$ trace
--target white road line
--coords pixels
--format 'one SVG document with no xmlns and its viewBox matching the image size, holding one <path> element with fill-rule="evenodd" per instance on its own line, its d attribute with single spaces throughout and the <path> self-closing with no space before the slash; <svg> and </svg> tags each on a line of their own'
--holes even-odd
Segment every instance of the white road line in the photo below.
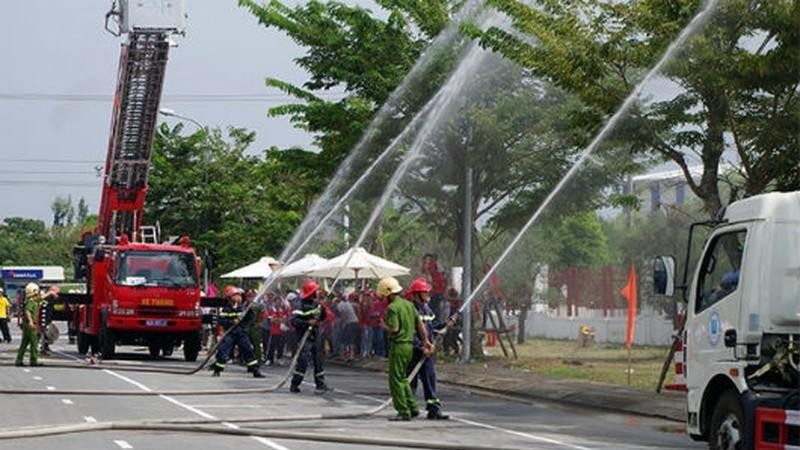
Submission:
<svg viewBox="0 0 800 450">
<path fill-rule="evenodd" d="M 532 440 L 539 442 L 543 442 L 577 450 L 596 450 L 591 448 L 565 442 L 554 439 L 547 438 L 513 430 L 495 426 L 493 425 L 472 421 L 451 416 L 451 419 L 462 423 L 482 428 L 489 429 Z M 342 389 L 336 388 L 336 391 L 349 395 L 382 403 L 384 400 L 378 398 L 373 396 L 358 394 L 354 394 L 348 391 Z"/>
<path fill-rule="evenodd" d="M 114 440 L 114 443 L 118 446 L 123 449 L 131 449 L 134 447 L 131 445 L 127 442 L 123 440 Z"/>
<path fill-rule="evenodd" d="M 97 423 L 97 420 L 92 416 L 84 416 L 84 420 L 88 423 Z"/>
<path fill-rule="evenodd" d="M 204 418 L 214 420 L 216 417 L 197 408 L 186 404 L 166 395 L 158 395 L 158 397 L 171 403 L 194 413 Z M 144 391 L 151 392 L 153 391 L 145 385 L 130 378 L 119 374 L 113 371 L 106 369 L 102 371 L 135 386 Z M 290 450 L 290 449 L 268 439 L 256 436 L 249 436 L 253 439 L 275 450 Z M 224 422 L 223 425 L 232 429 L 239 429 L 239 427 L 230 423 Z"/>
<path fill-rule="evenodd" d="M 30 373 L 30 369 L 26 369 L 28 368 L 22 370 L 26 373 Z"/>
<path fill-rule="evenodd" d="M 53 386 L 46 386 L 46 390 L 50 391 L 54 391 L 55 389 L 55 387 Z"/>
<path fill-rule="evenodd" d="M 67 405 L 71 405 L 75 403 L 72 400 L 68 399 L 61 399 L 62 402 Z"/>
<path fill-rule="evenodd" d="M 33 379 L 37 381 L 41 381 L 44 379 L 40 376 L 34 376 Z"/>
</svg>

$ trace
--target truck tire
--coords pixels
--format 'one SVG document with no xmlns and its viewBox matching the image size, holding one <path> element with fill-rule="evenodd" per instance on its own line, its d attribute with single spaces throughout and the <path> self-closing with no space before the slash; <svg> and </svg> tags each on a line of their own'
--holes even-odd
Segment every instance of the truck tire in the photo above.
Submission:
<svg viewBox="0 0 800 450">
<path fill-rule="evenodd" d="M 98 344 L 102 359 L 111 359 L 114 357 L 115 349 L 114 335 L 113 330 L 107 328 L 105 320 L 104 320 L 100 327 L 100 331 L 98 337 Z"/>
<path fill-rule="evenodd" d="M 90 348 L 91 340 L 91 336 L 86 333 L 78 331 L 77 336 L 77 348 L 79 355 L 83 356 L 86 355 Z"/>
<path fill-rule="evenodd" d="M 201 332 L 191 334 L 185 339 L 183 345 L 183 351 L 185 360 L 189 362 L 194 362 L 197 360 L 201 346 Z"/>
<path fill-rule="evenodd" d="M 169 343 L 169 344 L 162 347 L 162 354 L 164 357 L 168 357 L 172 355 L 174 350 L 174 345 L 173 343 Z"/>
<path fill-rule="evenodd" d="M 709 432 L 709 448 L 712 450 L 743 450 L 744 446 L 744 427 L 743 412 L 739 396 L 734 390 L 727 390 L 720 397 L 714 408 L 711 418 Z"/>
<path fill-rule="evenodd" d="M 153 344 L 149 344 L 151 345 L 148 345 L 149 354 L 151 358 L 155 359 L 159 357 L 161 351 L 161 347 L 158 347 L 160 346 Z"/>
</svg>

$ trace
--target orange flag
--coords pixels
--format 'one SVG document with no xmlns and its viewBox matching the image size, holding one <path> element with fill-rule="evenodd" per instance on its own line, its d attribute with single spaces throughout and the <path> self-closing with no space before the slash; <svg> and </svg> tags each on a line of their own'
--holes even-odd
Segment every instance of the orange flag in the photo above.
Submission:
<svg viewBox="0 0 800 450">
<path fill-rule="evenodd" d="M 637 312 L 637 275 L 635 265 L 632 264 L 628 277 L 626 286 L 621 290 L 620 294 L 627 300 L 628 304 L 626 339 L 626 344 L 628 348 L 631 348 L 635 329 L 635 323 Z"/>
</svg>

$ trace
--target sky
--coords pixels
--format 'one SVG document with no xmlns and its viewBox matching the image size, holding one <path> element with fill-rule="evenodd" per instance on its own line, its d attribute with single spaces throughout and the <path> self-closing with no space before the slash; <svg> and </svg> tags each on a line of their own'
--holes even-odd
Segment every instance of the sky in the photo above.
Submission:
<svg viewBox="0 0 800 450">
<path fill-rule="evenodd" d="M 50 206 L 56 196 L 85 197 L 91 213 L 98 209 L 101 180 L 93 167 L 104 164 L 111 117 L 111 99 L 115 88 L 121 39 L 108 34 L 103 27 L 104 16 L 111 4 L 110 0 L 25 0 L 0 2 L 0 53 L 4 61 L 0 76 L 0 218 L 19 216 L 52 221 Z M 191 118 L 205 126 L 226 128 L 231 125 L 256 131 L 257 140 L 251 151 L 258 152 L 268 147 L 309 146 L 313 137 L 292 127 L 287 119 L 267 117 L 267 109 L 288 99 L 283 94 L 264 85 L 266 76 L 301 84 L 306 78 L 306 73 L 292 62 L 303 50 L 281 32 L 264 27 L 246 10 L 237 6 L 236 0 L 187 0 L 188 19 L 186 36 L 177 38 L 178 47 L 171 49 L 161 106 Z M 213 95 L 246 95 L 249 101 L 199 102 L 185 101 L 194 94 Z M 88 95 L 88 101 L 55 101 L 52 94 Z M 346 3 L 375 7 L 369 0 L 353 0 Z M 34 94 L 19 101 L 19 94 Z M 301 0 L 288 0 L 285 4 L 297 4 Z M 174 125 L 176 119 L 160 118 Z"/>
</svg>

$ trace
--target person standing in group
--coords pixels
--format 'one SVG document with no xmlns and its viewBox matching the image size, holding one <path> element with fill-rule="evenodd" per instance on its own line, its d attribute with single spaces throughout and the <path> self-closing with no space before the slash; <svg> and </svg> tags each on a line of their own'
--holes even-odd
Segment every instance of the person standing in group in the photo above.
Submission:
<svg viewBox="0 0 800 450">
<path fill-rule="evenodd" d="M 12 341 L 9 328 L 9 318 L 11 306 L 10 302 L 7 297 L 5 297 L 4 289 L 0 286 L 0 331 L 2 331 L 3 340 L 7 343 L 11 343 Z"/>
<path fill-rule="evenodd" d="M 317 301 L 320 288 L 318 284 L 312 280 L 308 280 L 303 286 L 300 297 L 299 307 L 292 312 L 291 322 L 295 329 L 298 343 L 308 329 L 309 334 L 305 343 L 298 351 L 300 352 L 291 382 L 290 392 L 298 394 L 310 360 L 314 366 L 314 378 L 317 394 L 323 394 L 330 391 L 325 382 L 324 369 L 323 364 L 324 360 L 323 343 L 318 331 L 318 327 L 327 317 L 326 308 Z"/>
<path fill-rule="evenodd" d="M 269 335 L 267 351 L 266 364 L 270 366 L 274 365 L 283 358 L 284 344 L 284 332 L 289 330 L 287 323 L 288 317 L 291 311 L 285 301 L 278 296 L 274 296 L 270 301 L 266 310 L 269 327 L 268 331 Z"/>
<path fill-rule="evenodd" d="M 374 355 L 381 357 L 386 357 L 386 331 L 381 325 L 384 319 L 384 315 L 388 305 L 385 299 L 379 297 L 371 291 L 368 291 L 364 294 L 370 298 L 367 311 L 367 326 L 371 329 L 372 347 Z"/>
<path fill-rule="evenodd" d="M 438 261 L 438 255 L 434 253 L 426 253 L 423 258 L 423 262 L 422 273 L 426 275 L 430 283 L 431 288 L 430 297 L 431 297 L 429 306 L 440 321 L 442 317 L 442 302 L 446 290 L 447 284 L 445 273 Z"/>
<path fill-rule="evenodd" d="M 413 355 L 407 371 L 409 376 L 419 361 L 423 361 L 419 371 L 410 382 L 412 391 L 416 392 L 417 381 L 422 381 L 424 396 L 426 402 L 427 418 L 434 420 L 446 420 L 450 417 L 442 413 L 442 404 L 436 394 L 436 384 L 435 361 L 433 353 L 426 355 L 421 337 L 418 333 L 413 342 Z M 419 278 L 413 281 L 406 295 L 414 304 L 426 329 L 428 336 L 433 336 L 436 330 L 444 328 L 436 318 L 428 304 L 431 288 L 424 278 Z"/>
<path fill-rule="evenodd" d="M 337 297 L 336 302 L 336 308 L 342 327 L 342 356 L 345 361 L 352 361 L 359 352 L 360 348 L 357 341 L 359 321 L 352 302 L 344 297 Z"/>
<path fill-rule="evenodd" d="M 248 315 L 252 315 L 252 311 L 244 312 L 242 290 L 234 286 L 230 285 L 224 288 L 224 297 L 230 302 L 222 308 L 219 315 L 218 323 L 226 333 L 219 344 L 215 362 L 211 367 L 214 376 L 219 376 L 224 369 L 232 351 L 236 345 L 245 360 L 248 372 L 252 373 L 254 378 L 265 378 L 258 368 L 258 362 L 253 353 L 249 338 L 244 328 L 250 319 Z"/>
<path fill-rule="evenodd" d="M 422 344 L 423 350 L 427 356 L 433 351 L 433 346 L 430 341 L 425 327 L 414 305 L 399 295 L 403 289 L 395 278 L 389 277 L 380 280 L 377 289 L 378 295 L 388 300 L 389 304 L 386 313 L 384 328 L 388 331 L 390 343 L 388 366 L 389 386 L 394 407 L 398 415 L 389 420 L 396 421 L 407 421 L 419 415 L 419 408 L 407 377 L 407 368 L 411 361 L 413 354 L 413 341 L 418 331 Z"/>
<path fill-rule="evenodd" d="M 23 334 L 20 346 L 17 354 L 15 366 L 23 366 L 24 355 L 28 347 L 30 347 L 30 366 L 39 366 L 42 364 L 38 362 L 38 354 L 39 336 L 38 332 L 39 326 L 38 322 L 40 318 L 40 308 L 42 301 L 48 298 L 57 297 L 59 290 L 55 287 L 51 287 L 47 294 L 43 295 L 39 287 L 36 283 L 29 283 L 25 288 L 25 297 L 22 309 L 21 325 Z"/>
</svg>

